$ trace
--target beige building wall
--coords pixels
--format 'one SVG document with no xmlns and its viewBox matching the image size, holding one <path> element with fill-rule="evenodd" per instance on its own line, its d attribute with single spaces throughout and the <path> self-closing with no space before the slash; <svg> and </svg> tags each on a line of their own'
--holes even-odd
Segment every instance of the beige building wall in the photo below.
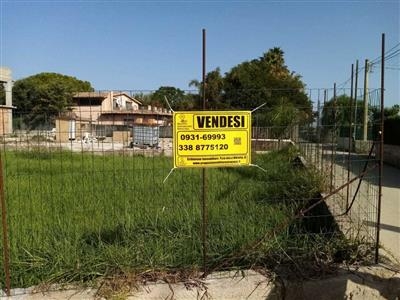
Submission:
<svg viewBox="0 0 400 300">
<path fill-rule="evenodd" d="M 101 105 L 101 110 L 104 111 L 112 111 L 113 109 L 112 103 L 112 99 L 113 97 L 112 92 L 110 92 L 107 98 L 104 99 Z"/>
<path fill-rule="evenodd" d="M 78 117 L 79 118 L 86 119 L 94 121 L 96 121 L 100 115 L 102 110 L 102 106 L 71 106 L 72 110 Z"/>
<path fill-rule="evenodd" d="M 4 84 L 5 100 L 5 105 L 11 107 L 12 105 L 12 92 L 13 82 L 11 73 L 12 73 L 10 69 L 6 67 L 0 67 L 0 84 Z"/>
<path fill-rule="evenodd" d="M 124 94 L 113 94 L 111 91 L 101 104 L 101 110 L 107 112 L 107 111 L 120 110 L 138 110 L 139 108 L 139 104 L 133 101 L 128 97 Z M 118 107 L 114 107 L 114 100 L 118 103 Z"/>
<path fill-rule="evenodd" d="M 157 124 L 157 120 L 155 116 L 145 116 L 143 119 L 143 124 L 146 125 L 155 125 Z"/>
<path fill-rule="evenodd" d="M 7 134 L 11 134 L 12 132 L 12 108 L 10 107 L 5 107 L 7 106 L 1 107 L 0 105 L 0 134 L 2 135 Z"/>
<path fill-rule="evenodd" d="M 130 98 L 123 94 L 114 96 L 111 91 L 106 98 L 102 101 L 101 105 L 83 106 L 71 106 L 72 110 L 79 118 L 95 122 L 99 120 L 99 118 L 103 112 L 118 111 L 122 111 L 126 110 L 128 114 L 128 112 L 134 110 L 139 110 L 139 104 L 131 100 Z M 113 102 L 118 100 L 120 107 L 115 107 Z M 110 125 L 113 120 L 109 119 L 105 119 L 106 123 Z M 118 117 L 113 119 L 119 122 L 122 120 Z M 120 123 L 121 126 L 124 123 Z"/>
<path fill-rule="evenodd" d="M 89 127 L 91 127 L 88 121 L 73 120 L 74 122 L 74 127 L 75 128 L 70 128 L 72 119 L 62 118 L 60 119 L 56 119 L 56 141 L 61 142 L 66 142 L 70 141 L 70 137 L 74 139 L 74 140 L 78 140 L 82 139 L 85 135 L 92 135 L 91 128 Z"/>
<path fill-rule="evenodd" d="M 100 116 L 101 117 L 97 120 L 96 124 L 103 125 L 125 125 L 125 119 L 130 115 L 126 114 L 104 114 Z"/>
<path fill-rule="evenodd" d="M 5 94 L 5 104 L 2 108 L 1 116 L 2 120 L 1 125 L 1 134 L 10 134 L 13 132 L 12 111 L 13 108 L 12 103 L 12 90 L 13 86 L 12 73 L 10 69 L 6 67 L 0 67 L 0 85 L 3 85 Z"/>
<path fill-rule="evenodd" d="M 69 141 L 69 120 L 67 119 L 56 119 L 56 141 L 62 142 L 66 142 Z"/>
<path fill-rule="evenodd" d="M 130 131 L 113 131 L 113 142 L 117 142 L 122 143 L 126 145 L 129 144 L 130 140 Z"/>
<path fill-rule="evenodd" d="M 107 115 L 105 114 L 100 117 L 96 123 L 96 124 L 107 125 L 126 125 L 126 119 L 132 120 L 133 118 L 133 124 L 154 125 L 165 125 L 166 122 L 160 117 L 153 115 L 144 115 L 136 114 L 132 116 L 133 115 L 127 114 L 119 114 Z M 132 121 L 129 121 L 129 124 L 132 124 Z"/>
<path fill-rule="evenodd" d="M 126 125 L 140 124 L 149 126 L 164 125 L 172 120 L 172 115 L 167 113 L 166 109 L 157 108 L 149 106 L 147 110 L 139 110 L 139 104 L 123 93 L 116 93 L 111 92 L 98 94 L 86 93 L 81 93 L 77 98 L 93 98 L 98 105 L 93 105 L 89 106 L 83 105 L 76 105 L 71 107 L 72 111 L 71 115 L 75 119 L 74 138 L 79 140 L 88 135 L 96 135 L 97 126 L 126 126 L 126 130 L 130 135 L 130 130 Z M 68 117 L 62 117 L 56 121 L 56 138 L 58 141 L 65 142 L 69 141 L 70 135 L 70 122 Z M 125 143 L 126 137 L 117 131 L 116 135 L 112 138 Z M 125 131 L 125 127 L 120 127 L 119 130 Z M 115 128 L 109 128 L 107 130 L 117 129 Z M 100 104 L 100 99 L 103 99 Z"/>
</svg>

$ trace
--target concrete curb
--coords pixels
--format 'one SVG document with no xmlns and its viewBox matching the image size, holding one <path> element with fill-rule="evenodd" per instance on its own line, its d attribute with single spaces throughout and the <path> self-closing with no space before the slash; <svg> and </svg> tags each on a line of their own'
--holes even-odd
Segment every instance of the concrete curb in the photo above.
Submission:
<svg viewBox="0 0 400 300">
<path fill-rule="evenodd" d="M 12 290 L 12 297 L 6 297 L 3 292 L 0 298 L 14 300 L 32 300 L 47 299 L 52 300 L 69 299 L 73 300 L 82 299 L 104 299 L 114 297 L 118 299 L 125 299 L 134 300 L 141 299 L 145 300 L 162 299 L 264 299 L 272 300 L 289 299 L 324 299 L 328 300 L 345 299 L 361 300 L 368 299 L 400 299 L 400 272 L 381 265 L 379 266 L 365 267 L 339 270 L 337 275 L 315 280 L 299 281 L 287 280 L 275 280 L 251 270 L 240 272 L 227 272 L 213 273 L 204 280 L 195 280 L 182 283 L 170 284 L 159 282 L 141 285 L 135 290 L 127 292 L 121 292 L 101 298 L 93 288 L 56 290 L 52 289 L 44 292 L 35 292 L 35 288 Z"/>
<path fill-rule="evenodd" d="M 349 299 L 357 300 L 372 299 L 400 299 L 400 272 L 381 265 L 379 266 L 365 267 L 339 270 L 337 275 L 315 280 L 297 281 L 285 279 L 281 280 L 275 280 L 251 270 L 240 272 L 225 272 L 213 273 L 204 280 L 195 279 L 184 283 L 168 284 L 164 282 L 157 282 L 139 286 L 136 290 L 124 292 L 118 292 L 114 295 L 100 297 L 95 289 L 91 288 L 83 289 L 78 288 L 74 289 L 54 290 L 55 287 L 43 292 L 35 292 L 36 288 L 20 289 L 13 289 L 11 297 L 6 297 L 3 292 L 0 298 L 14 300 L 32 300 L 47 299 L 52 300 L 69 299 L 73 300 L 82 299 L 103 299 L 110 298 L 135 300 L 172 299 L 266 299 L 270 300 L 291 299 L 297 300 L 308 299 L 320 299 L 324 300 Z"/>
</svg>

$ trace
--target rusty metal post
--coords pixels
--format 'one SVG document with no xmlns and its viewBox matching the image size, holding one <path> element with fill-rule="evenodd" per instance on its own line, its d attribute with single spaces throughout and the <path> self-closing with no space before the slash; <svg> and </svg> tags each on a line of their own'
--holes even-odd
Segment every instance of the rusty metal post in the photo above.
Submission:
<svg viewBox="0 0 400 300">
<path fill-rule="evenodd" d="M 322 165 L 321 169 L 325 172 L 326 168 L 325 162 L 325 158 L 326 152 L 323 145 L 322 146 L 322 155 L 321 153 L 322 161 Z M 323 113 L 325 109 L 326 110 L 327 95 L 327 91 L 328 90 L 324 89 L 323 108 Z M 325 126 L 329 128 L 327 124 L 323 125 Z M 329 113 L 327 110 L 325 113 Z M 323 141 L 325 144 L 325 139 Z M 322 142 L 321 144 L 323 144 Z M 326 140 L 327 142 L 327 139 Z"/>
<path fill-rule="evenodd" d="M 363 141 L 367 141 L 368 135 L 368 102 L 369 94 L 368 96 L 369 91 L 368 84 L 369 61 L 368 59 L 365 59 L 365 65 L 364 80 L 363 99 Z"/>
<path fill-rule="evenodd" d="M 206 170 L 204 167 L 202 170 L 202 237 L 203 259 L 203 270 L 205 275 L 207 271 L 207 230 L 208 218 L 206 201 L 207 197 L 207 189 Z M 202 88 L 203 86 L 202 93 L 202 105 L 203 110 L 206 110 L 206 31 L 204 28 L 202 31 Z"/>
<path fill-rule="evenodd" d="M 321 132 L 321 116 L 320 109 L 321 111 L 320 94 L 320 89 L 318 89 L 318 93 L 317 110 L 317 122 L 316 139 L 317 145 L 316 143 L 315 150 L 315 165 L 319 167 L 320 165 L 320 148 L 321 138 L 320 140 Z"/>
<path fill-rule="evenodd" d="M 381 66 L 381 100 L 380 107 L 381 105 L 380 129 L 380 133 L 379 166 L 379 191 L 377 207 L 377 211 L 376 234 L 375 257 L 375 264 L 379 263 L 379 253 L 380 231 L 381 213 L 382 191 L 382 183 L 383 167 L 383 163 L 384 131 L 384 92 L 385 84 L 384 86 L 385 64 L 385 35 L 386 34 L 382 33 Z"/>
<path fill-rule="evenodd" d="M 354 64 L 352 64 L 351 67 L 351 79 L 350 100 L 350 110 L 349 131 L 349 142 L 348 147 L 349 147 L 348 151 L 347 168 L 347 181 L 351 180 L 350 179 L 351 159 L 351 152 L 353 144 L 352 141 L 352 135 L 353 129 L 352 131 L 353 115 L 353 111 L 352 113 L 353 105 L 352 106 L 353 98 L 353 88 L 354 68 Z M 348 184 L 346 194 L 346 211 L 348 210 L 349 204 L 350 187 Z"/>
<path fill-rule="evenodd" d="M 330 175 L 331 185 L 330 191 L 332 190 L 334 183 L 334 164 L 336 148 L 336 144 L 335 144 L 337 140 L 336 138 L 337 132 L 337 110 L 336 87 L 336 83 L 334 83 L 333 96 L 333 107 L 334 123 L 332 136 L 331 153 L 331 171 Z"/>
<path fill-rule="evenodd" d="M 6 205 L 4 189 L 4 183 L 3 170 L 2 157 L 0 153 L 0 192 L 1 214 L 2 222 L 3 244 L 3 266 L 5 275 L 6 293 L 7 296 L 10 296 L 11 289 L 10 272 L 9 246 L 8 235 L 7 216 L 6 209 Z"/>
<path fill-rule="evenodd" d="M 356 141 L 357 129 L 357 109 L 358 85 L 358 78 L 359 68 L 359 64 L 358 60 L 356 60 L 356 64 L 355 79 L 354 96 L 355 105 L 354 118 L 354 125 L 355 123 L 354 132 L 354 141 Z"/>
</svg>

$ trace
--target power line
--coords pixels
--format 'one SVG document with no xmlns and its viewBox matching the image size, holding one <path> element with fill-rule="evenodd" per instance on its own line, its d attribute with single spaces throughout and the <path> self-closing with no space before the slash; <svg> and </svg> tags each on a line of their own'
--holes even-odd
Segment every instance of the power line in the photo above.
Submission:
<svg viewBox="0 0 400 300">
<path fill-rule="evenodd" d="M 392 67 L 388 66 L 386 67 L 385 68 L 385 69 L 394 70 L 400 70 L 400 67 Z"/>
<path fill-rule="evenodd" d="M 400 49 L 390 54 L 390 56 L 386 57 L 385 58 L 385 62 L 386 62 L 400 55 Z M 385 66 L 385 69 L 390 69 L 397 68 L 399 67 L 393 66 Z M 381 62 L 381 60 L 377 62 L 374 64 L 370 66 L 373 67 L 374 67 Z"/>
<path fill-rule="evenodd" d="M 400 47 L 400 43 L 398 43 L 385 52 L 385 61 L 389 60 L 400 55 L 400 49 L 394 50 L 399 47 Z M 370 67 L 369 71 L 372 71 L 372 67 L 375 65 L 380 63 L 383 57 L 379 56 L 378 57 L 374 59 L 369 63 L 369 67 Z M 351 81 L 351 77 L 342 83 L 338 85 L 338 88 L 340 88 L 344 86 L 350 82 Z M 365 69 L 365 67 L 361 67 L 355 75 L 357 75 Z M 390 68 L 391 67 L 387 68 L 390 69 Z"/>
<path fill-rule="evenodd" d="M 340 88 L 344 86 L 351 81 L 351 77 L 349 78 L 344 82 L 338 85 L 337 87 Z M 354 74 L 357 75 L 362 72 L 365 68 L 365 66 L 363 67 L 358 68 L 358 72 Z"/>
<path fill-rule="evenodd" d="M 386 58 L 385 56 L 385 61 L 389 61 L 391 59 L 396 57 L 400 55 L 400 48 L 398 51 L 394 52 L 388 56 Z M 373 65 L 380 64 L 381 62 L 381 58 L 380 60 L 374 63 Z"/>
<path fill-rule="evenodd" d="M 389 53 L 394 50 L 396 48 L 400 46 L 400 43 L 397 44 L 385 52 L 385 55 L 386 57 L 392 54 Z M 380 61 L 382 57 L 380 56 L 379 56 L 378 57 L 372 60 L 371 63 L 372 64 L 376 63 L 379 59 Z M 398 50 L 395 51 L 399 51 L 400 49 Z"/>
<path fill-rule="evenodd" d="M 400 55 L 400 49 L 398 50 L 390 55 L 390 56 L 387 57 L 386 60 L 389 60 Z"/>
<path fill-rule="evenodd" d="M 400 49 L 398 49 L 391 53 L 389 51 L 385 53 L 385 61 L 389 60 L 390 59 L 399 55 L 400 53 Z M 378 64 L 382 61 L 382 57 L 379 57 L 375 59 L 374 60 L 371 64 L 374 65 L 374 64 Z M 391 51 L 395 48 L 396 47 L 393 47 Z"/>
</svg>

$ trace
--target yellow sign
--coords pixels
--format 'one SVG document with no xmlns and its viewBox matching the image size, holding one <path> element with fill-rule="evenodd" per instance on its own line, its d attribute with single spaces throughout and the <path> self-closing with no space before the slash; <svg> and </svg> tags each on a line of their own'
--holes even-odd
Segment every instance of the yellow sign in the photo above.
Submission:
<svg viewBox="0 0 400 300">
<path fill-rule="evenodd" d="M 173 117 L 174 139 L 174 167 L 178 168 L 183 167 L 215 167 L 238 166 L 249 165 L 251 162 L 251 111 L 194 111 L 192 112 L 174 112 Z"/>
</svg>

